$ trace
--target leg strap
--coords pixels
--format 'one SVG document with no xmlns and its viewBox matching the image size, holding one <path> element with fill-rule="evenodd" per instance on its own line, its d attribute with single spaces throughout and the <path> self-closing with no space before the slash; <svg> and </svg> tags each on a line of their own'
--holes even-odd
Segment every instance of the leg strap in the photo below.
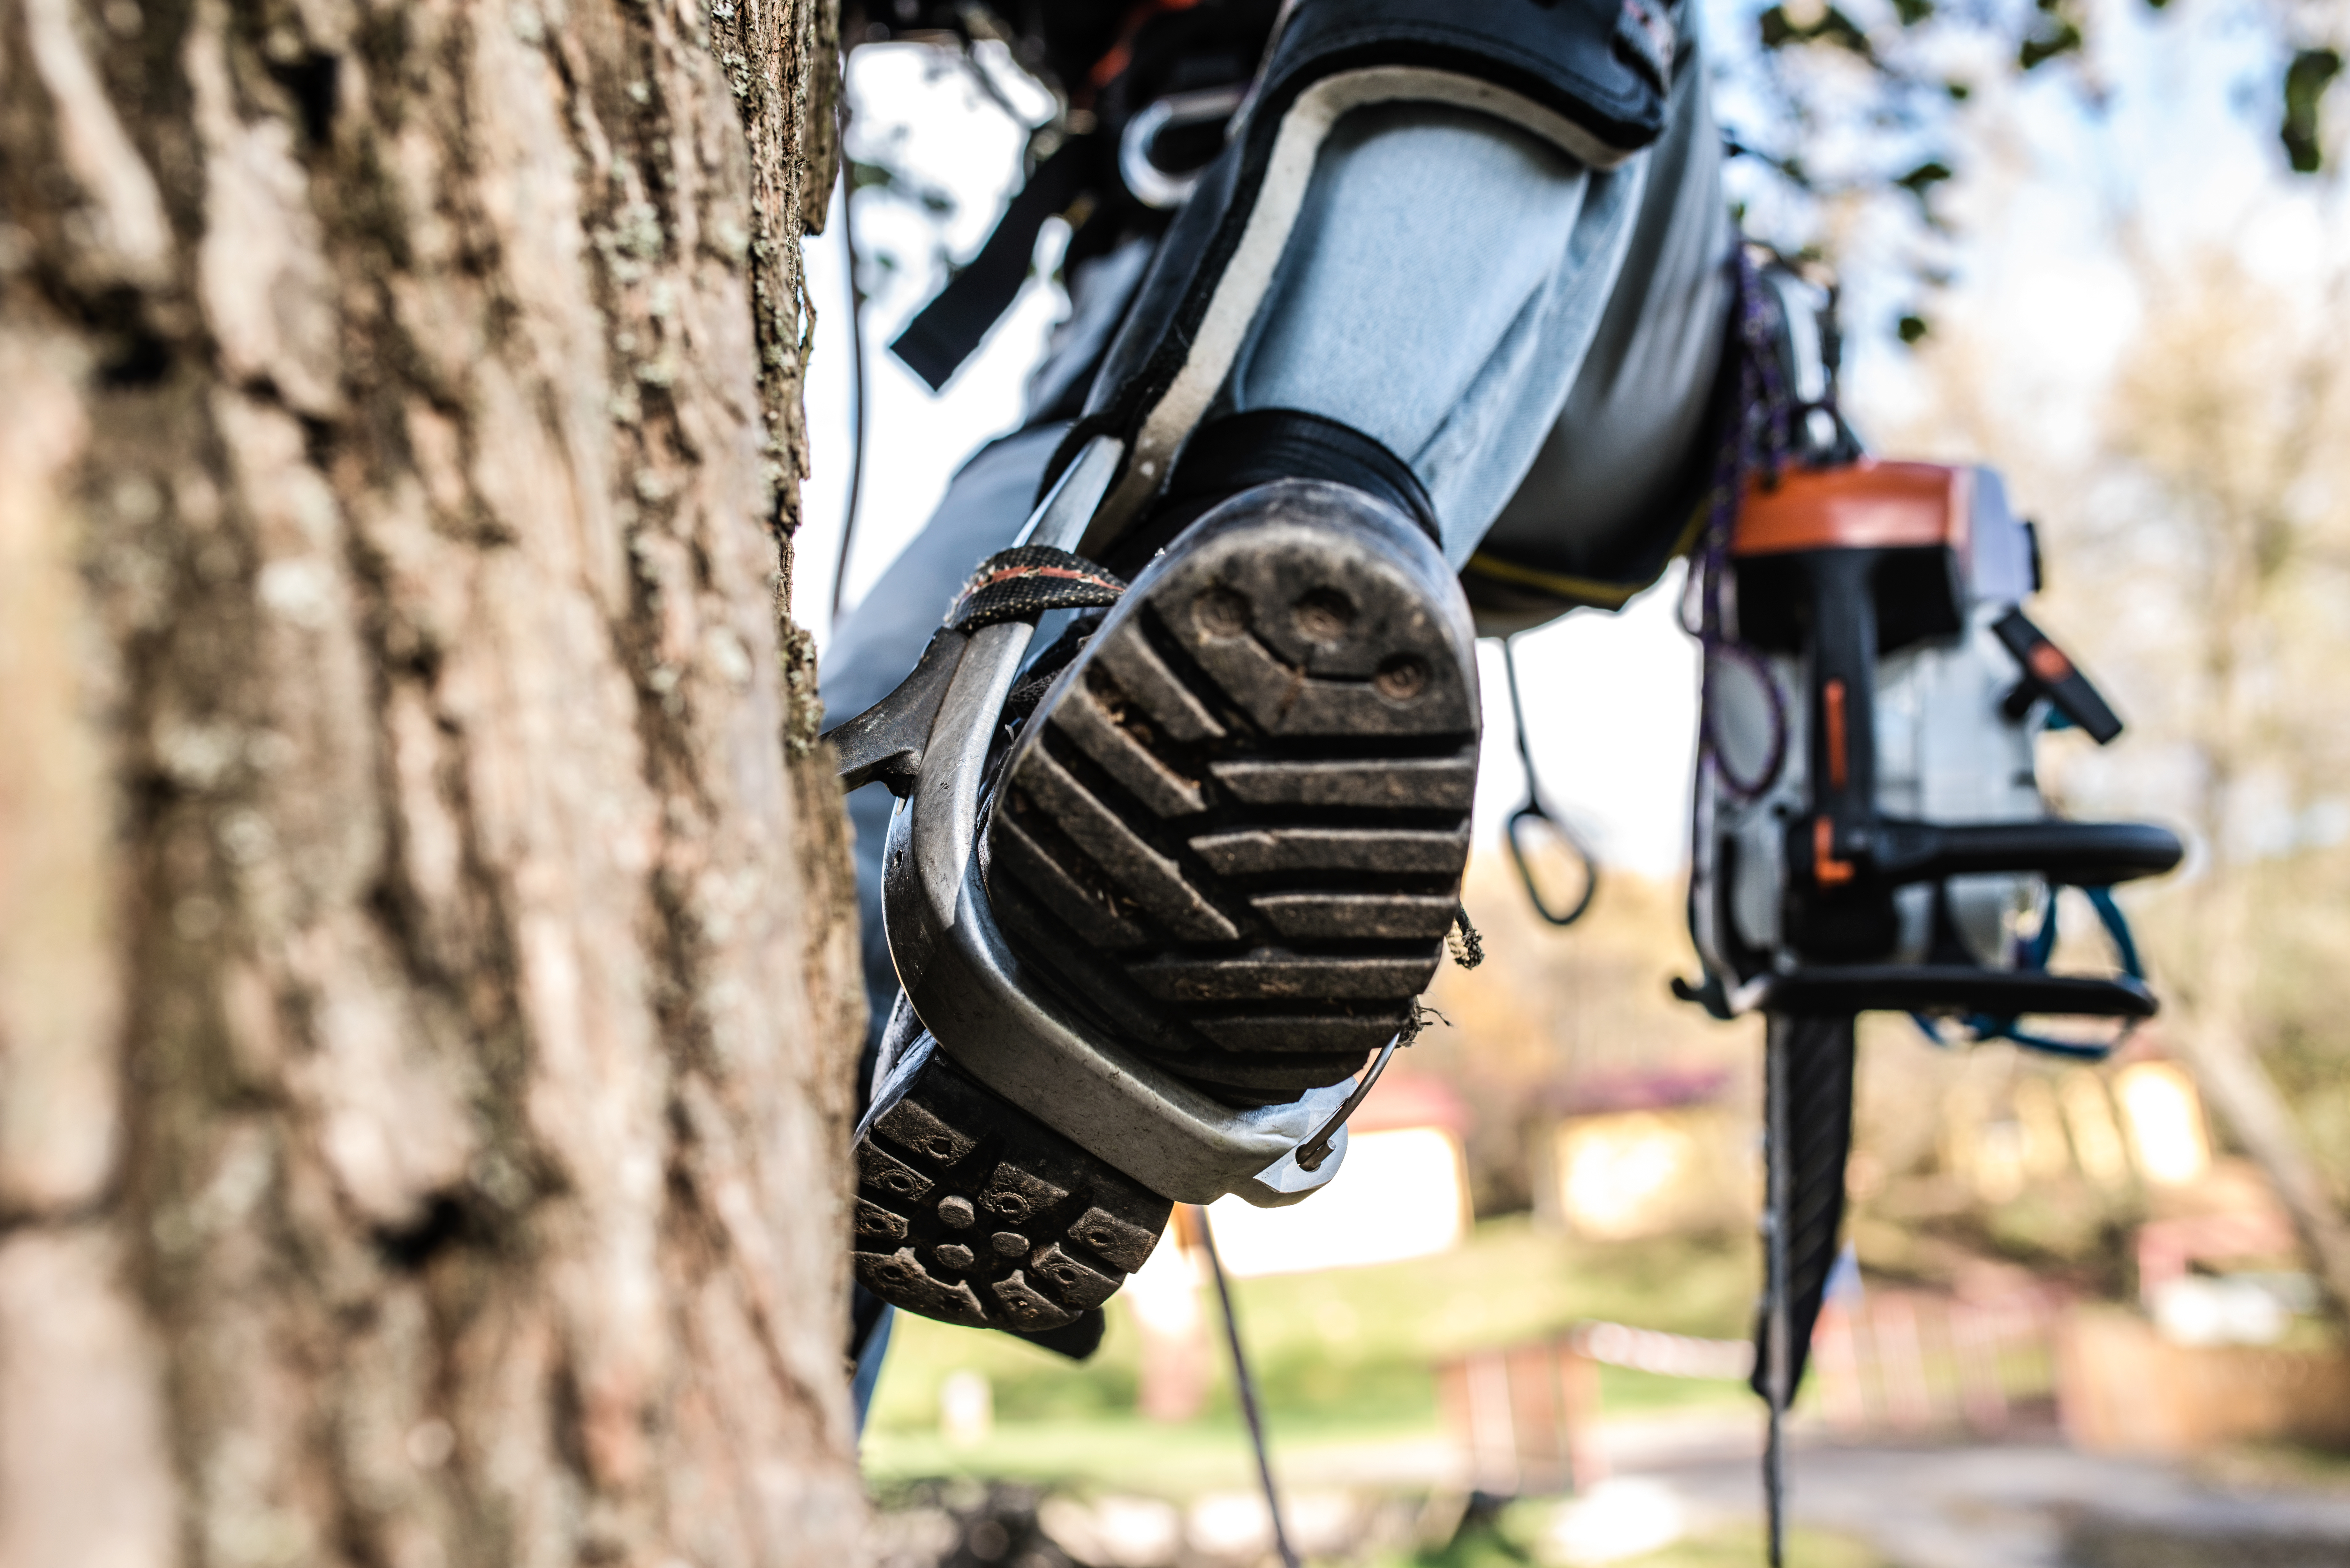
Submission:
<svg viewBox="0 0 2350 1568">
<path fill-rule="evenodd" d="M 1085 417 L 1055 458 L 1055 475 L 1094 434 L 1118 434 L 1128 445 L 1125 468 L 1079 549 L 1097 558 L 1163 489 L 1187 440 L 1208 414 L 1273 281 L 1302 206 L 1322 142 L 1347 112 L 1384 103 L 1425 102 L 1471 109 L 1517 124 L 1596 170 L 1614 169 L 1663 132 L 1672 74 L 1680 57 L 1676 9 L 1655 0 L 1300 0 L 1288 10 L 1251 101 L 1244 105 L 1229 142 L 1178 215 L 1107 357 Z"/>
</svg>

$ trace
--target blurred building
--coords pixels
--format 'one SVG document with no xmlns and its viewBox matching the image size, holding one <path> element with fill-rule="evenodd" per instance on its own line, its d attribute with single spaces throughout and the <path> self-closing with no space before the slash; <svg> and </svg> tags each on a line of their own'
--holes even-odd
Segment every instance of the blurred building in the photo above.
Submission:
<svg viewBox="0 0 2350 1568">
<path fill-rule="evenodd" d="M 1466 1236 L 1471 1215 L 1464 1144 L 1469 1115 L 1459 1095 L 1437 1079 L 1390 1068 L 1350 1120 L 1345 1164 L 1329 1187 L 1299 1204 L 1277 1210 L 1256 1209 L 1233 1197 L 1221 1200 L 1209 1210 L 1213 1236 L 1228 1272 L 1240 1278 L 1386 1262 L 1446 1252 Z"/>
<path fill-rule="evenodd" d="M 1730 1228 L 1750 1223 L 1758 1195 L 1755 1131 L 1750 1108 L 1730 1104 L 1731 1073 L 1711 1068 L 1624 1072 L 1585 1079 L 1555 1100 L 1555 1108 L 1534 1136 L 1534 1206 L 1538 1222 L 1591 1240 L 1621 1240 Z"/>
<path fill-rule="evenodd" d="M 1132 1315 L 1140 1337 L 1138 1411 L 1149 1420 L 1185 1422 L 1201 1414 L 1212 1370 L 1204 1292 L 1207 1277 L 1204 1258 L 1192 1233 L 1195 1210 L 1178 1204 L 1159 1244 L 1141 1268 L 1131 1272 L 1118 1298 Z"/>
</svg>

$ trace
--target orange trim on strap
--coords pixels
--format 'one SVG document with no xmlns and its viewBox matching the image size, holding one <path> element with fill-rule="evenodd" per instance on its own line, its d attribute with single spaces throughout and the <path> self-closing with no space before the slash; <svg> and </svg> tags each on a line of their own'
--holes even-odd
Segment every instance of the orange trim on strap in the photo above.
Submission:
<svg viewBox="0 0 2350 1568">
<path fill-rule="evenodd" d="M 1095 584 L 1107 590 L 1122 592 L 1123 588 L 1117 579 L 1106 574 L 1045 566 L 1016 566 L 1001 569 L 983 577 L 975 577 L 966 587 L 964 597 L 1005 582 L 1035 577 L 1044 577 Z"/>
<path fill-rule="evenodd" d="M 1774 490 L 1763 488 L 1759 478 L 1749 478 L 1731 544 L 1733 556 L 1753 556 L 1832 548 L 1908 548 L 1944 545 L 1964 552 L 1970 545 L 1973 473 L 1970 469 L 1928 463 L 1880 462 L 1864 459 L 1846 466 L 1817 470 L 1788 469 Z"/>
</svg>

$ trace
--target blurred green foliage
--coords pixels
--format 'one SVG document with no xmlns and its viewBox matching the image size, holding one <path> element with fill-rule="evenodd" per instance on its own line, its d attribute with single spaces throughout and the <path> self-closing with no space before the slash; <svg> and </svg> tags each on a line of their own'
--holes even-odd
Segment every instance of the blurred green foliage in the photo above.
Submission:
<svg viewBox="0 0 2350 1568">
<path fill-rule="evenodd" d="M 1721 1338 L 1743 1337 L 1756 1285 L 1756 1252 L 1751 1241 L 1700 1237 L 1596 1245 L 1546 1234 L 1521 1215 L 1479 1224 L 1465 1246 L 1440 1256 L 1387 1265 L 1234 1282 L 1236 1303 L 1275 1446 L 1440 1437 L 1435 1366 L 1447 1355 L 1549 1335 L 1589 1318 Z M 1183 1426 L 1146 1423 L 1133 1414 L 1139 1368 L 1139 1334 L 1122 1305 L 1113 1302 L 1106 1341 L 1089 1363 L 1076 1364 L 1006 1335 L 899 1315 L 868 1428 L 866 1467 L 873 1474 L 988 1473 L 1044 1479 L 1163 1480 L 1170 1474 L 1221 1479 L 1244 1453 L 1220 1336 L 1211 1345 L 1214 1376 L 1201 1417 Z M 1744 1406 L 1743 1386 L 1602 1368 L 1602 1407 L 1610 1413 L 1709 1404 Z M 952 1449 L 937 1436 L 940 1385 L 962 1369 L 988 1377 L 998 1429 L 989 1444 Z"/>
<path fill-rule="evenodd" d="M 1546 1561 L 1540 1542 L 1558 1503 L 1531 1501 L 1512 1503 L 1492 1513 L 1473 1511 L 1450 1543 L 1377 1563 L 1373 1568 L 1517 1568 Z M 1620 1568 L 1749 1568 L 1763 1560 L 1763 1541 L 1757 1527 L 1737 1527 L 1702 1532 L 1649 1554 L 1620 1560 Z M 1887 1568 L 1884 1559 L 1871 1548 L 1848 1537 L 1797 1527 L 1786 1538 L 1786 1561 L 1797 1568 Z"/>
</svg>

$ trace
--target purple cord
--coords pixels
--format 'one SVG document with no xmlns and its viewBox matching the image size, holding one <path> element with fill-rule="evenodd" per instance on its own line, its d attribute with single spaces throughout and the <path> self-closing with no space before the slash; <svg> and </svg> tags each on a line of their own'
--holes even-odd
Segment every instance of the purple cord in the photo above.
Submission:
<svg viewBox="0 0 2350 1568">
<path fill-rule="evenodd" d="M 1758 465 L 1768 484 L 1775 484 L 1792 445 L 1792 406 L 1776 356 L 1777 303 L 1742 244 L 1736 253 L 1734 280 L 1740 386 L 1736 413 L 1719 452 L 1711 512 L 1695 562 L 1695 626 L 1690 625 L 1690 606 L 1684 602 L 1683 628 L 1698 639 L 1704 662 L 1700 703 L 1699 766 L 1711 771 L 1724 793 L 1739 805 L 1751 802 L 1770 786 L 1784 764 L 1789 732 L 1785 698 L 1763 657 L 1738 639 L 1726 623 L 1727 574 L 1731 541 L 1748 470 Z M 1770 701 L 1772 742 L 1765 765 L 1752 779 L 1740 778 L 1728 764 L 1718 741 L 1714 671 L 1718 659 L 1742 662 L 1758 677 Z"/>
</svg>

